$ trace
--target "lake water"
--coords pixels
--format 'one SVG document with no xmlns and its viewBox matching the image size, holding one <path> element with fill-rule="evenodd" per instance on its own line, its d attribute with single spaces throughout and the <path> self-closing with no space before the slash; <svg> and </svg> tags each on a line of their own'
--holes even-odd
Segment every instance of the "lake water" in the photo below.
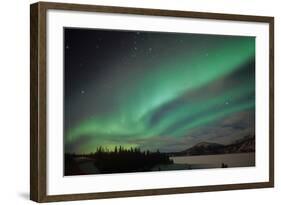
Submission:
<svg viewBox="0 0 281 205">
<path fill-rule="evenodd" d="M 223 163 L 227 165 L 229 167 L 240 167 L 255 166 L 255 153 L 253 152 L 251 153 L 243 153 L 227 154 L 211 155 L 191 156 L 184 156 L 170 157 L 174 162 L 176 164 L 188 164 L 190 167 L 190 169 L 211 168 L 214 168 L 221 167 Z"/>
<path fill-rule="evenodd" d="M 246 167 L 255 166 L 255 152 L 251 153 L 246 153 L 226 154 L 212 155 L 190 156 L 185 156 L 169 157 L 175 163 L 169 164 L 158 164 L 151 168 L 151 171 L 158 171 L 181 170 L 203 169 L 212 168 L 221 168 L 223 163 L 229 167 Z M 80 171 L 85 174 L 98 174 L 100 173 L 93 163 L 92 159 L 84 158 L 77 158 L 76 160 Z"/>
</svg>

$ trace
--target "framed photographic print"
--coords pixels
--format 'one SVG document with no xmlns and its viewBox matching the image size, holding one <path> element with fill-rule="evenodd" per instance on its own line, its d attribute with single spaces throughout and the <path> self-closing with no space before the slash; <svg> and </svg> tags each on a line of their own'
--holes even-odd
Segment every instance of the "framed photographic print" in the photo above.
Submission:
<svg viewBox="0 0 281 205">
<path fill-rule="evenodd" d="M 272 187 L 274 183 L 274 46 L 274 17 L 147 9 L 39 2 L 31 5 L 31 48 L 30 52 L 31 70 L 31 80 L 30 197 L 33 201 L 42 202 L 169 194 Z"/>
</svg>

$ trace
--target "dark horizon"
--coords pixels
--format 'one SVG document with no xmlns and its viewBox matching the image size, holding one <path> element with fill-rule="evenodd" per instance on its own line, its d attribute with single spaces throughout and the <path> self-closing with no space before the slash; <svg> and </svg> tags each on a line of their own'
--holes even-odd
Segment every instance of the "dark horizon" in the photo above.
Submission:
<svg viewBox="0 0 281 205">
<path fill-rule="evenodd" d="M 254 142 L 254 146 L 250 148 L 254 150 L 250 150 L 252 151 L 247 150 L 247 152 L 254 152 L 255 150 L 255 136 L 245 136 L 231 143 L 227 144 L 221 144 L 213 142 L 207 142 L 203 141 L 188 147 L 184 150 L 180 150 L 167 152 L 161 152 L 160 149 L 152 150 L 146 149 L 142 149 L 138 147 L 130 147 L 126 148 L 121 146 L 123 145 L 115 145 L 113 149 L 111 149 L 105 146 L 97 146 L 96 150 L 93 150 L 87 153 L 74 153 L 76 152 L 68 153 L 67 152 L 64 154 L 68 155 L 85 156 L 94 154 L 100 151 L 101 150 L 103 150 L 103 152 L 110 153 L 116 152 L 116 150 L 130 151 L 134 150 L 138 150 L 141 152 L 149 152 L 154 153 L 152 152 L 157 152 L 165 154 L 171 154 L 180 153 L 187 150 L 197 146 L 201 144 L 206 144 L 223 146 L 226 147 L 231 146 L 236 144 L 240 144 L 242 142 L 249 140 L 253 140 Z M 218 154 L 223 154 L 221 153 L 215 153 Z"/>
<path fill-rule="evenodd" d="M 255 166 L 255 141 L 255 137 L 247 137 L 233 144 L 223 146 L 218 144 L 210 143 L 203 143 L 203 147 L 199 144 L 182 152 L 172 153 L 163 153 L 158 150 L 154 152 L 147 150 L 142 150 L 139 148 L 125 148 L 121 146 L 115 146 L 114 150 L 109 150 L 105 147 L 98 147 L 96 151 L 88 154 L 81 154 L 69 153 L 64 155 L 64 176 L 91 174 L 110 174 L 119 173 L 136 172 L 159 171 L 164 171 L 192 169 L 221 168 Z M 201 157 L 201 159 L 194 160 L 190 159 L 193 157 Z M 202 157 L 208 158 L 206 162 L 203 163 Z M 189 157 L 186 161 L 183 157 Z"/>
</svg>

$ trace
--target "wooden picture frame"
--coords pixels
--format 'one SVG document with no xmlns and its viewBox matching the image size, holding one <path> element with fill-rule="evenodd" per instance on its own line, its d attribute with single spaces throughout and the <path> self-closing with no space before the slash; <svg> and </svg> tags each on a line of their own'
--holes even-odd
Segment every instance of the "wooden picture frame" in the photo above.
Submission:
<svg viewBox="0 0 281 205">
<path fill-rule="evenodd" d="M 107 198 L 141 196 L 153 195 L 186 193 L 215 191 L 245 189 L 274 187 L 274 17 L 227 14 L 196 12 L 136 8 L 115 7 L 90 5 L 40 2 L 30 5 L 30 95 L 30 189 L 30 199 L 37 202 L 51 202 L 56 201 L 79 200 Z M 47 137 L 48 129 L 47 125 L 48 105 L 47 100 L 48 96 L 47 87 L 47 41 L 48 37 L 47 28 L 47 10 L 58 10 L 65 11 L 96 12 L 126 15 L 124 14 L 147 16 L 158 16 L 159 18 L 170 17 L 186 18 L 230 21 L 263 23 L 268 25 L 269 29 L 268 33 L 269 35 L 269 63 L 268 67 L 269 77 L 269 125 L 268 142 L 269 150 L 268 168 L 269 177 L 267 181 L 249 182 L 245 183 L 225 184 L 165 188 L 111 191 L 101 192 L 48 195 L 47 190 L 48 183 L 47 178 L 48 174 L 47 169 Z"/>
</svg>

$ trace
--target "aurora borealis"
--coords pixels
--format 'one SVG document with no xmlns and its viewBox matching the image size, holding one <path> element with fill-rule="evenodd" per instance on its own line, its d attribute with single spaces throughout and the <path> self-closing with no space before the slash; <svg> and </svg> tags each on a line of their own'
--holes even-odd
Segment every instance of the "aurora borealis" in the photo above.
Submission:
<svg viewBox="0 0 281 205">
<path fill-rule="evenodd" d="M 245 136 L 255 134 L 255 37 L 233 36 L 154 32 L 90 29 L 64 28 L 64 134 L 65 152 L 86 153 L 94 152 L 98 146 L 102 146 L 112 149 L 116 146 L 133 147 L 152 150 L 158 149 L 164 152 L 183 150 L 201 141 L 227 143 Z"/>
</svg>

